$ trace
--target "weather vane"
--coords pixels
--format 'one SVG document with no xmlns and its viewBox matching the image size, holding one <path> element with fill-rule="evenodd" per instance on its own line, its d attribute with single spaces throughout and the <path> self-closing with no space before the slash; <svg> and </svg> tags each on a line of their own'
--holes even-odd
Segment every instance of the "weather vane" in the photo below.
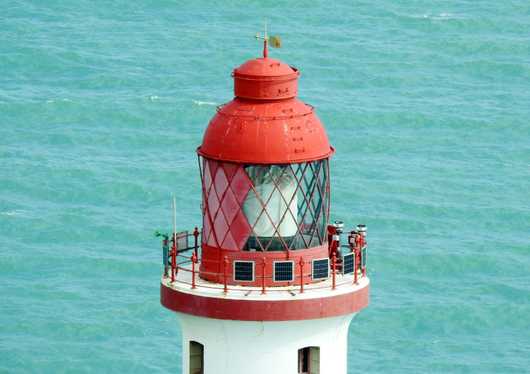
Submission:
<svg viewBox="0 0 530 374">
<path fill-rule="evenodd" d="M 267 27 L 267 21 L 265 21 L 264 29 L 264 33 L 262 37 L 260 33 L 256 33 L 255 38 L 259 40 L 261 38 L 264 42 L 263 57 L 266 58 L 268 57 L 268 46 L 269 42 L 270 44 L 273 48 L 281 48 L 281 38 L 278 36 L 268 36 Z"/>
</svg>

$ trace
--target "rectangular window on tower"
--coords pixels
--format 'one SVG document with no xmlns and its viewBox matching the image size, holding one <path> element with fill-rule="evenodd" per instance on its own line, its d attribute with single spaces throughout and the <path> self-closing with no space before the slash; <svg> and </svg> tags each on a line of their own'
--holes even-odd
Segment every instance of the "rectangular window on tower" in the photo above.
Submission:
<svg viewBox="0 0 530 374">
<path fill-rule="evenodd" d="M 306 347 L 298 350 L 298 374 L 320 374 L 320 351 L 319 347 Z"/>
<path fill-rule="evenodd" d="M 294 277 L 293 271 L 294 265 L 294 261 L 274 261 L 273 278 L 274 282 L 289 282 L 293 281 Z"/>
<path fill-rule="evenodd" d="M 190 341 L 189 350 L 189 374 L 204 374 L 204 346 L 199 343 L 194 341 Z"/>
</svg>

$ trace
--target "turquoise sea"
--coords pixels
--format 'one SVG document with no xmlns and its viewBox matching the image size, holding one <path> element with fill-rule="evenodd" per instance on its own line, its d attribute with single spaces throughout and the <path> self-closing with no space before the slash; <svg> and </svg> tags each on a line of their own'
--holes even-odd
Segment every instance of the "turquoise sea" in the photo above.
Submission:
<svg viewBox="0 0 530 374">
<path fill-rule="evenodd" d="M 281 35 L 284 45 L 270 54 L 301 69 L 300 97 L 315 106 L 337 151 L 332 163 L 333 219 L 368 224 L 369 272 L 372 282 L 371 305 L 357 316 L 350 328 L 349 373 L 529 373 L 530 367 L 530 2 L 526 1 L 308 1 L 188 2 L 164 0 L 144 1 L 1 1 L 0 14 L 0 373 L 180 373 L 180 332 L 174 315 L 159 305 L 160 242 L 152 236 L 155 229 L 171 228 L 170 195 L 176 194 L 179 228 L 190 229 L 200 222 L 200 191 L 195 150 L 216 105 L 232 100 L 231 69 L 261 53 L 261 46 L 253 37 L 267 18 L 271 33 Z"/>
</svg>

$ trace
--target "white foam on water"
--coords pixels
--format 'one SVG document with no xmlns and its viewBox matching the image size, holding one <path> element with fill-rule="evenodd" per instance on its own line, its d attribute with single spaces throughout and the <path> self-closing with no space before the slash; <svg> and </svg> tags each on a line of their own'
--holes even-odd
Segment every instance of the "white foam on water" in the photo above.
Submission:
<svg viewBox="0 0 530 374">
<path fill-rule="evenodd" d="M 218 104 L 214 102 L 204 101 L 197 100 L 193 100 L 193 103 L 200 106 L 205 105 L 213 106 L 217 106 Z"/>
<path fill-rule="evenodd" d="M 7 216 L 20 216 L 25 215 L 23 214 L 27 212 L 23 210 L 9 210 L 7 211 L 0 212 L 0 215 Z"/>
<path fill-rule="evenodd" d="M 72 102 L 72 100 L 67 98 L 62 98 L 60 99 L 50 99 L 46 100 L 46 103 L 49 104 L 54 103 L 59 101 L 60 102 Z"/>
<path fill-rule="evenodd" d="M 440 12 L 442 13 L 436 14 L 426 13 L 421 16 L 421 18 L 437 21 L 449 20 L 460 19 L 464 18 L 464 17 L 450 13 L 444 12 Z M 413 17 L 416 18 L 420 18 L 418 17 Z"/>
</svg>

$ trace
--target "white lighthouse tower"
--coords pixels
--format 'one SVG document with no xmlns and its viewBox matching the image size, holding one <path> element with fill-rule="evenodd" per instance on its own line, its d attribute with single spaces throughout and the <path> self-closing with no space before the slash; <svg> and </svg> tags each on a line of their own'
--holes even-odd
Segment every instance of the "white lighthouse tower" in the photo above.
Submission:
<svg viewBox="0 0 530 374">
<path fill-rule="evenodd" d="M 348 327 L 355 314 L 368 305 L 369 281 L 366 275 L 366 245 L 364 224 L 343 234 L 342 222 L 330 223 L 330 177 L 329 162 L 334 150 L 330 145 L 324 128 L 313 108 L 296 98 L 299 73 L 297 69 L 267 56 L 267 40 L 265 40 L 264 57 L 247 61 L 233 71 L 235 99 L 219 108 L 210 122 L 198 150 L 202 189 L 202 230 L 169 234 L 164 240 L 164 274 L 161 281 L 161 303 L 178 317 L 182 332 L 182 372 L 186 374 L 281 374 L 302 373 L 345 374 L 347 370 Z"/>
</svg>

